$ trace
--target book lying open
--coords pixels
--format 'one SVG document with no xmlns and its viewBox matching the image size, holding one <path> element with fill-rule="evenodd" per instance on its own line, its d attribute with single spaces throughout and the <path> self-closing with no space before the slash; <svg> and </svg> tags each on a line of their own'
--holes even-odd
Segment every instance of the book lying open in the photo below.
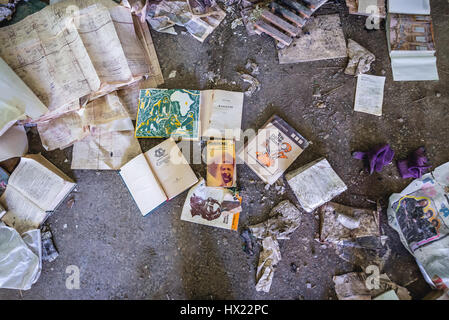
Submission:
<svg viewBox="0 0 449 320">
<path fill-rule="evenodd" d="M 20 233 L 33 229 L 39 228 L 48 216 L 47 211 L 54 211 L 57 207 L 73 189 L 76 185 L 70 178 L 57 168 L 40 154 L 33 154 L 21 158 L 20 162 L 9 178 L 8 185 L 4 193 L 0 198 L 0 202 L 8 212 L 0 219 L 7 225 L 14 228 Z"/>
<path fill-rule="evenodd" d="M 266 183 L 273 184 L 304 150 L 310 143 L 294 129 L 278 116 L 274 115 L 267 122 L 239 153 L 239 157 Z"/>
<path fill-rule="evenodd" d="M 135 201 L 139 209 L 144 216 L 164 202 L 175 197 L 196 183 L 198 179 L 177 145 L 173 139 L 170 138 L 146 152 L 137 156 L 127 163 L 120 169 L 119 173 Z"/>
<path fill-rule="evenodd" d="M 144 89 L 140 92 L 135 134 L 136 138 L 144 138 L 179 137 L 189 140 L 199 140 L 201 136 L 234 139 L 240 139 L 240 134 L 243 104 L 243 93 L 220 90 L 207 90 L 203 91 L 180 89 Z"/>
<path fill-rule="evenodd" d="M 439 80 L 436 61 L 434 35 L 432 19 L 430 15 L 430 6 L 428 0 L 389 0 L 389 13 L 386 24 L 388 45 L 391 61 L 394 81 L 401 81 Z"/>
</svg>

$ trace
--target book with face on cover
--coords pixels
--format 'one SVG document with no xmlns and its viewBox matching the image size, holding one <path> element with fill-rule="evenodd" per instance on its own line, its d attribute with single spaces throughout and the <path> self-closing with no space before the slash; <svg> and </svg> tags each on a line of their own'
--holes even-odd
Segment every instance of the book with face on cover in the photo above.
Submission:
<svg viewBox="0 0 449 320">
<path fill-rule="evenodd" d="M 240 136 L 243 102 L 243 93 L 220 90 L 207 90 L 203 91 L 182 89 L 144 89 L 140 91 L 135 134 L 136 138 L 158 138 L 165 137 L 182 138 L 188 140 L 198 140 L 202 137 L 211 137 L 233 139 L 239 140 Z"/>
<path fill-rule="evenodd" d="M 139 155 L 127 163 L 120 169 L 119 173 L 135 201 L 142 215 L 146 215 L 162 203 L 173 198 L 187 189 L 197 182 L 198 179 L 177 145 L 173 139 L 170 138 L 146 152 Z"/>
<path fill-rule="evenodd" d="M 239 215 L 242 209 L 241 204 L 242 200 L 236 188 L 227 189 L 229 188 L 210 187 L 206 186 L 205 180 L 202 177 L 197 184 L 191 188 L 187 196 L 181 215 L 181 220 L 231 230 L 237 230 L 238 227 Z"/>
<path fill-rule="evenodd" d="M 239 153 L 239 157 L 266 183 L 273 184 L 304 150 L 310 144 L 307 140 L 286 122 L 278 116 L 274 115 L 267 122 Z"/>
<path fill-rule="evenodd" d="M 207 174 L 206 185 L 212 187 L 236 187 L 236 169 L 235 148 L 235 144 L 233 140 L 209 140 L 206 147 L 207 157 Z"/>
</svg>

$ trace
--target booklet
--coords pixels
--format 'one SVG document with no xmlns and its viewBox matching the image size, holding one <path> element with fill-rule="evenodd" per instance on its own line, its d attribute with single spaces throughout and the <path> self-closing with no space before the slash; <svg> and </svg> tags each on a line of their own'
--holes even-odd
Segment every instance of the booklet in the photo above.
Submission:
<svg viewBox="0 0 449 320">
<path fill-rule="evenodd" d="M 2 221 L 9 226 L 15 228 L 20 234 L 29 230 L 39 228 L 48 216 L 47 211 L 54 211 L 57 207 L 73 189 L 77 185 L 70 178 L 57 168 L 40 154 L 32 154 L 22 157 L 18 165 L 9 178 L 6 190 L 0 198 L 0 202 L 7 210 L 6 214 L 2 217 Z"/>
<path fill-rule="evenodd" d="M 239 153 L 239 157 L 266 183 L 273 184 L 304 150 L 310 144 L 305 138 L 278 116 L 274 115 L 268 121 Z"/>
<path fill-rule="evenodd" d="M 173 139 L 170 138 L 144 153 L 139 155 L 124 165 L 119 172 L 125 184 L 130 192 L 143 216 L 147 214 L 164 202 L 175 197 L 196 183 L 198 179 L 177 145 Z"/>
<path fill-rule="evenodd" d="M 229 189 L 225 188 L 209 187 L 206 186 L 204 179 L 201 178 L 199 182 L 189 191 L 181 215 L 181 220 L 232 230 L 237 230 L 238 226 L 239 214 L 242 210 L 241 205 L 242 200 L 235 188 Z"/>
<path fill-rule="evenodd" d="M 207 157 L 207 178 L 206 185 L 212 187 L 236 187 L 236 169 L 235 148 L 235 144 L 233 140 L 208 140 L 206 149 Z"/>
<path fill-rule="evenodd" d="M 240 135 L 243 104 L 243 93 L 220 90 L 207 90 L 203 91 L 180 89 L 142 89 L 140 93 L 135 134 L 136 138 L 157 138 L 166 137 L 181 138 L 189 140 L 198 140 L 202 137 L 212 137 L 232 139 L 239 139 Z"/>
</svg>

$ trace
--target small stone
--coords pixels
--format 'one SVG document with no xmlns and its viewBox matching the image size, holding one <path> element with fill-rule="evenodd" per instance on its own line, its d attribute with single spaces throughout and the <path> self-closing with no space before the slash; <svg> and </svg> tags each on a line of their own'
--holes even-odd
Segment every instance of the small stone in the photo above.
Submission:
<svg viewBox="0 0 449 320">
<path fill-rule="evenodd" d="M 320 109 L 327 107 L 326 106 L 326 104 L 325 103 L 320 101 L 320 102 L 317 103 L 316 107 Z"/>
<path fill-rule="evenodd" d="M 437 98 L 441 97 L 441 93 L 440 92 L 436 92 L 435 95 Z"/>
<path fill-rule="evenodd" d="M 67 224 L 64 224 L 63 227 L 63 229 L 66 229 L 67 228 Z"/>
<path fill-rule="evenodd" d="M 291 266 L 291 271 L 295 273 L 297 272 L 298 268 L 296 264 L 295 263 L 291 263 L 290 268 Z"/>
<path fill-rule="evenodd" d="M 168 77 L 169 79 L 174 78 L 176 77 L 177 73 L 177 72 L 178 71 L 174 70 L 172 71 L 171 71 Z"/>
<path fill-rule="evenodd" d="M 311 283 L 309 282 L 307 282 L 306 285 L 307 289 L 311 289 L 312 287 Z"/>
</svg>

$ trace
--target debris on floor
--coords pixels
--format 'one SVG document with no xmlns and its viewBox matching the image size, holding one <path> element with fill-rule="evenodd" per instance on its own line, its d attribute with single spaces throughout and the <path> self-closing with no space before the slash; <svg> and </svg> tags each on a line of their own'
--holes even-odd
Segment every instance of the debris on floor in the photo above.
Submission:
<svg viewBox="0 0 449 320">
<path fill-rule="evenodd" d="M 381 172 L 384 167 L 392 162 L 395 153 L 391 148 L 389 144 L 385 144 L 374 148 L 372 150 L 365 152 L 357 151 L 353 153 L 353 158 L 364 161 L 365 167 L 370 174 L 374 174 L 374 171 Z"/>
<path fill-rule="evenodd" d="M 53 240 L 53 236 L 49 228 L 45 227 L 41 230 L 42 250 L 42 260 L 44 261 L 51 262 L 55 260 L 59 255 L 59 254 L 54 245 Z"/>
<path fill-rule="evenodd" d="M 339 300 L 381 300 L 379 299 L 388 300 L 412 300 L 409 291 L 404 287 L 398 285 L 390 280 L 386 274 L 381 274 L 377 280 L 379 283 L 367 284 L 370 280 L 365 273 L 354 272 L 332 277 L 333 278 L 336 293 Z M 389 291 L 393 290 L 394 294 Z M 384 294 L 388 293 L 388 295 Z"/>
<path fill-rule="evenodd" d="M 355 95 L 354 111 L 362 112 L 378 116 L 382 116 L 382 107 L 383 103 L 384 91 L 385 77 L 381 76 L 376 76 L 363 74 L 359 74 L 357 78 L 356 97 Z"/>
<path fill-rule="evenodd" d="M 256 276 L 256 291 L 262 291 L 268 293 L 271 287 L 273 279 L 275 268 L 278 263 L 281 259 L 281 255 L 278 242 L 274 238 L 270 236 L 263 239 L 262 244 L 263 249 L 260 254 L 259 259 Z"/>
<path fill-rule="evenodd" d="M 386 13 L 385 0 L 346 0 L 346 4 L 349 10 L 349 14 L 368 16 L 373 16 L 381 18 L 386 18 Z"/>
<path fill-rule="evenodd" d="M 321 158 L 306 165 L 286 174 L 286 179 L 299 202 L 305 211 L 310 212 L 321 206 L 348 189 L 345 184 L 333 169 L 325 158 Z"/>
<path fill-rule="evenodd" d="M 425 147 L 420 147 L 411 154 L 409 156 L 407 159 L 397 161 L 397 166 L 401 176 L 403 179 L 412 178 L 421 178 L 424 173 L 432 166 L 426 164 L 428 163 L 428 159 L 426 156 Z"/>
<path fill-rule="evenodd" d="M 398 232 L 402 243 L 415 258 L 426 281 L 434 288 L 443 289 L 449 287 L 449 231 L 448 227 L 449 223 L 449 161 L 434 170 L 415 180 L 400 193 L 395 193 L 390 196 L 387 214 L 390 226 Z"/>
<path fill-rule="evenodd" d="M 166 32 L 172 34 L 177 34 L 173 27 L 176 25 L 186 28 L 189 33 L 198 41 L 203 42 L 215 29 L 222 21 L 227 14 L 216 4 L 214 0 L 181 1 L 161 0 L 163 1 L 148 0 L 146 5 L 147 7 L 147 14 L 146 18 L 151 27 L 155 30 L 161 32 Z"/>
<path fill-rule="evenodd" d="M 0 22 L 2 22 L 5 20 L 9 20 L 11 19 L 13 14 L 15 13 L 16 7 L 20 1 L 21 0 L 1 0 L 0 3 Z"/>
<path fill-rule="evenodd" d="M 29 290 L 34 283 L 39 279 L 41 272 L 41 256 L 42 254 L 40 233 L 40 229 L 31 229 L 21 234 L 13 228 L 7 226 L 2 222 L 0 222 L 0 288 L 24 290 Z"/>
<path fill-rule="evenodd" d="M 278 49 L 278 55 L 279 63 L 283 64 L 305 62 L 320 60 L 346 58 L 347 56 L 346 42 L 341 23 L 340 18 L 338 14 L 322 15 L 311 18 L 307 25 L 296 38 L 294 38 L 291 45 L 282 49 Z"/>
<path fill-rule="evenodd" d="M 254 248 L 255 248 L 257 244 L 256 242 L 257 240 L 256 239 L 251 233 L 249 229 L 245 229 L 241 232 L 240 236 L 243 241 L 242 248 L 245 253 L 250 255 L 254 255 Z"/>
<path fill-rule="evenodd" d="M 345 70 L 345 74 L 350 75 L 358 76 L 358 75 L 367 73 L 371 69 L 371 65 L 375 60 L 375 55 L 360 45 L 352 39 L 348 39 L 347 52 L 349 59 L 348 64 Z"/>
</svg>

